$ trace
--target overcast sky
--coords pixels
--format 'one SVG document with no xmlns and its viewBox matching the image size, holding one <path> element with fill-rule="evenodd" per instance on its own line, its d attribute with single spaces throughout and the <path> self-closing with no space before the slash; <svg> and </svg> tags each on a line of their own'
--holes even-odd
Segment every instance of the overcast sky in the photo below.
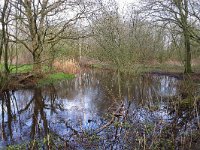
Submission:
<svg viewBox="0 0 200 150">
<path fill-rule="evenodd" d="M 127 4 L 130 3 L 136 3 L 140 0 L 117 0 L 117 2 L 121 5 Z"/>
<path fill-rule="evenodd" d="M 128 4 L 131 4 L 138 5 L 138 4 L 140 0 L 116 0 L 116 2 L 117 2 L 120 9 L 119 11 L 122 15 L 123 14 L 126 12 L 128 6 L 131 6 Z"/>
</svg>

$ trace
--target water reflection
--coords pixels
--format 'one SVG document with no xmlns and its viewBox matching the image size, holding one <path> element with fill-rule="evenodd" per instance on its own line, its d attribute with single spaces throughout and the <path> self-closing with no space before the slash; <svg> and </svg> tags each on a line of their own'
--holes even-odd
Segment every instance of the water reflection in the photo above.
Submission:
<svg viewBox="0 0 200 150">
<path fill-rule="evenodd" d="M 144 137 L 147 126 L 153 126 L 152 133 L 148 133 L 145 138 L 150 139 L 157 132 L 168 134 L 173 133 L 174 145 L 178 146 L 175 141 L 180 134 L 185 134 L 187 130 L 192 132 L 199 129 L 199 88 L 198 84 L 185 81 L 180 81 L 172 77 L 164 76 L 158 76 L 146 75 L 134 78 L 130 75 L 122 75 L 124 74 L 102 71 L 91 71 L 81 73 L 76 79 L 69 81 L 64 81 L 44 87 L 36 88 L 29 90 L 7 91 L 1 94 L 0 109 L 1 135 L 0 146 L 4 147 L 9 144 L 21 143 L 25 141 L 30 141 L 34 139 L 41 139 L 51 134 L 58 136 L 61 140 L 70 142 L 79 143 L 79 149 L 81 149 L 83 141 L 77 141 L 75 136 L 86 131 L 90 133 L 97 131 L 102 138 L 98 144 L 105 146 L 103 148 L 116 149 L 120 149 L 124 146 L 140 145 L 136 148 L 143 148 L 149 144 L 136 140 L 138 135 Z M 125 138 L 129 133 L 121 127 L 127 123 L 132 126 L 131 131 L 130 139 Z M 106 130 L 100 130 L 102 126 L 108 125 L 111 122 Z M 120 112 L 113 114 L 120 107 Z M 49 144 L 46 144 L 46 148 L 49 149 Z M 111 144 L 114 140 L 115 145 Z M 168 149 L 169 146 L 164 145 Z M 168 129 L 170 127 L 170 133 Z"/>
</svg>

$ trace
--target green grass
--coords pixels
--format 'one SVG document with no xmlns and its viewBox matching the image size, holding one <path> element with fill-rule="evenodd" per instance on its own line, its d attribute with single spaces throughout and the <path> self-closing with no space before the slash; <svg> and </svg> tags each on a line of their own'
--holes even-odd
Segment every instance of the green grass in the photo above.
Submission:
<svg viewBox="0 0 200 150">
<path fill-rule="evenodd" d="M 57 82 L 58 81 L 69 79 L 71 79 L 75 78 L 75 75 L 73 74 L 67 74 L 60 72 L 58 73 L 50 74 L 45 77 L 44 78 L 39 80 L 38 83 L 39 86 L 45 85 Z"/>
<path fill-rule="evenodd" d="M 105 66 L 109 68 L 106 69 L 111 69 L 116 70 L 118 69 L 123 72 L 127 72 L 135 74 L 140 74 L 148 72 L 178 72 L 176 73 L 184 72 L 184 66 L 181 66 L 169 64 L 164 64 L 165 63 L 161 64 L 134 64 L 127 66 L 123 66 L 120 68 L 119 68 L 116 66 L 113 65 Z M 104 65 L 98 64 L 92 64 L 91 66 L 92 68 L 105 69 L 105 67 Z M 196 71 L 198 67 L 194 67 L 193 65 L 193 70 Z"/>
<path fill-rule="evenodd" d="M 33 65 L 25 64 L 27 65 L 18 66 L 16 67 L 15 65 L 11 65 L 10 68 L 11 73 L 17 73 L 15 72 L 20 73 L 24 73 L 31 72 L 33 67 Z"/>
<path fill-rule="evenodd" d="M 25 144 L 12 145 L 8 145 L 10 146 L 6 147 L 7 150 L 23 150 L 27 149 L 27 143 L 23 143 Z"/>
<path fill-rule="evenodd" d="M 181 66 L 166 64 L 162 64 L 152 65 L 142 64 L 144 65 L 140 64 L 136 64 L 138 65 L 133 66 L 131 69 L 135 71 L 135 72 L 140 74 L 148 72 L 174 72 L 179 73 L 184 72 L 184 68 L 185 67 Z"/>
<path fill-rule="evenodd" d="M 3 68 L 3 64 L 0 64 L 0 70 L 4 69 Z"/>
<path fill-rule="evenodd" d="M 32 64 L 23 64 L 25 65 L 20 65 L 16 67 L 16 65 L 10 65 L 10 67 L 9 65 L 10 73 L 25 73 L 32 72 L 33 66 Z M 42 66 L 42 72 L 46 72 L 49 71 L 49 67 L 47 66 Z M 3 68 L 3 64 L 0 64 L 0 71 L 3 71 L 4 67 Z"/>
<path fill-rule="evenodd" d="M 15 72 L 20 73 L 25 73 L 32 72 L 33 66 L 32 64 L 25 64 L 27 65 L 22 65 L 17 67 L 14 65 L 13 65 L 9 68 L 11 68 L 10 71 L 11 69 L 11 73 L 17 73 Z M 42 66 L 42 72 L 46 72 L 49 71 L 49 67 L 47 66 Z"/>
<path fill-rule="evenodd" d="M 51 73 L 52 71 L 52 69 L 50 73 L 50 70 L 48 66 L 42 66 L 42 73 L 43 75 L 46 74 L 44 77 L 39 79 L 40 78 L 35 78 L 35 79 L 37 82 L 37 86 L 41 86 L 46 85 L 60 81 L 61 80 L 72 79 L 76 76 L 73 74 L 68 74 L 61 72 L 55 73 Z M 13 66 L 10 66 L 10 73 L 12 74 L 17 73 L 22 74 L 20 73 L 25 73 L 32 72 L 33 65 L 24 65 L 18 66 L 18 67 L 17 69 L 15 65 L 11 65 Z M 0 85 L 3 85 L 4 81 L 7 81 L 3 78 L 0 78 Z M 0 72 L 4 68 L 2 64 L 0 64 L 0 70 L 1 68 Z M 42 77 L 41 75 L 40 77 Z"/>
<path fill-rule="evenodd" d="M 27 65 L 21 65 L 20 67 L 20 65 L 16 67 L 16 65 L 10 65 L 9 67 L 10 73 L 17 73 L 15 72 L 20 73 L 26 73 L 31 71 L 33 66 L 34 65 L 25 64 Z M 3 64 L 0 64 L 0 69 L 2 72 L 4 68 Z"/>
<path fill-rule="evenodd" d="M 52 134 L 50 133 L 44 137 L 36 138 L 32 140 L 28 141 L 24 141 L 21 143 L 12 145 L 8 145 L 8 146 L 1 149 L 0 147 L 0 150 L 6 149 L 7 150 L 25 150 L 29 149 L 33 150 L 38 149 L 40 150 L 45 149 L 51 149 L 49 148 L 47 148 L 47 145 L 51 147 L 52 150 L 57 149 L 65 149 L 65 142 L 60 139 L 58 135 Z"/>
<path fill-rule="evenodd" d="M 101 64 L 91 64 L 91 67 L 94 68 L 102 69 L 104 66 Z"/>
</svg>

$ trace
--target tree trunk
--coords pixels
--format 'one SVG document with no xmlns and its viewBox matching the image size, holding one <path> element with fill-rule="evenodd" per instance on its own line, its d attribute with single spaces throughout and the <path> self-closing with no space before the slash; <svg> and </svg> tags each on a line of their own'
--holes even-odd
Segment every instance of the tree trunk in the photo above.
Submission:
<svg viewBox="0 0 200 150">
<path fill-rule="evenodd" d="M 6 73 L 9 73 L 10 72 L 9 68 L 8 59 L 9 57 L 8 56 L 9 44 L 8 46 L 9 43 L 8 38 L 9 40 L 8 32 L 8 28 L 6 23 L 4 26 L 4 30 L 3 28 L 4 32 L 3 30 L 4 34 L 4 65 Z"/>
<path fill-rule="evenodd" d="M 3 35 L 1 35 L 1 39 L 0 43 L 1 41 L 0 46 L 0 64 L 1 62 L 3 49 Z"/>
<path fill-rule="evenodd" d="M 185 42 L 184 40 L 185 46 L 185 64 L 184 65 L 185 69 L 184 73 L 192 73 L 191 60 L 191 50 L 190 43 L 189 34 L 188 36 L 187 31 L 184 31 L 184 38 Z"/>
<path fill-rule="evenodd" d="M 35 35 L 34 35 L 32 39 L 32 50 L 33 64 L 33 72 L 37 74 L 41 74 L 41 58 L 42 46 L 37 43 L 39 43 L 38 40 Z"/>
<path fill-rule="evenodd" d="M 41 54 L 36 51 L 37 52 L 35 52 L 31 55 L 33 55 L 33 72 L 37 74 L 41 74 L 42 69 L 41 68 Z"/>
<path fill-rule="evenodd" d="M 4 65 L 6 73 L 7 73 L 11 72 L 9 71 L 8 58 L 8 42 L 6 38 L 4 45 L 5 49 L 4 47 Z"/>
<path fill-rule="evenodd" d="M 1 43 L 2 41 L 0 48 L 0 53 L 2 56 L 3 49 L 4 47 L 4 64 L 5 72 L 8 73 L 9 73 L 8 60 L 8 37 L 9 39 L 8 34 L 8 26 L 7 28 L 8 22 L 7 24 L 8 20 L 8 15 L 10 14 L 6 14 L 7 12 L 9 0 L 5 0 L 4 2 L 3 11 L 1 13 L 1 19 L 2 35 L 2 39 Z"/>
<path fill-rule="evenodd" d="M 185 50 L 185 63 L 184 65 L 185 69 L 184 73 L 192 73 L 191 60 L 191 48 L 190 37 L 189 33 L 188 29 L 189 31 L 188 15 L 189 12 L 187 11 L 189 10 L 188 7 L 188 1 L 186 0 L 182 1 L 178 1 L 178 5 L 177 5 L 179 9 L 180 15 L 180 21 L 182 25 L 183 34 L 184 38 Z"/>
</svg>

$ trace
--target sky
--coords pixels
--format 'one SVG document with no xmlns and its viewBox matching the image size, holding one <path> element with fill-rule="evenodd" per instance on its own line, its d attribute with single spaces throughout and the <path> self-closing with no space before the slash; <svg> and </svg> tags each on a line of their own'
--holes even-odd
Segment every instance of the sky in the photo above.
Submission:
<svg viewBox="0 0 200 150">
<path fill-rule="evenodd" d="M 137 4 L 140 0 L 115 0 L 119 5 L 120 7 L 124 7 L 125 4 L 126 6 L 131 3 Z M 105 2 L 110 0 L 103 0 Z"/>
<path fill-rule="evenodd" d="M 130 7 L 129 3 L 130 4 L 138 5 L 140 0 L 116 0 L 116 1 L 118 4 L 119 8 L 119 12 L 122 14 L 124 14 L 126 11 L 128 7 L 129 5 Z"/>
<path fill-rule="evenodd" d="M 130 3 L 136 3 L 140 0 L 115 0 L 121 5 L 122 5 Z"/>
</svg>

